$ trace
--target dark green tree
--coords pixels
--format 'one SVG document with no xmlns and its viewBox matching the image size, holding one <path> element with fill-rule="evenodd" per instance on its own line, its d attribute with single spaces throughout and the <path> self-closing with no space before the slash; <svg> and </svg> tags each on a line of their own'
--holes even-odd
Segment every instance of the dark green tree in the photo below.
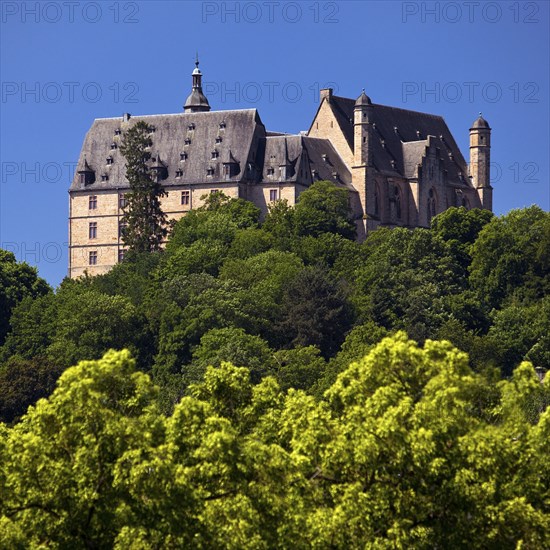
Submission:
<svg viewBox="0 0 550 550">
<path fill-rule="evenodd" d="M 17 262 L 13 253 L 0 249 L 0 346 L 3 342 L 10 329 L 10 319 L 13 308 L 26 296 L 35 297 L 46 294 L 51 290 L 46 281 L 39 277 L 36 269 L 23 262 Z"/>
<path fill-rule="evenodd" d="M 323 233 L 337 233 L 349 239 L 355 239 L 356 231 L 349 202 L 349 194 L 346 188 L 340 187 L 329 181 L 318 181 L 300 195 L 299 200 L 294 210 L 294 226 L 298 235 L 303 236 L 309 235 L 317 236 Z"/>
<path fill-rule="evenodd" d="M 126 132 L 119 149 L 126 160 L 126 176 L 130 186 L 130 191 L 126 196 L 127 203 L 123 220 L 125 227 L 122 237 L 125 244 L 131 252 L 150 252 L 159 250 L 168 233 L 166 216 L 161 208 L 160 197 L 167 195 L 159 181 L 159 177 L 153 175 L 150 167 L 151 155 L 149 148 L 153 145 L 150 135 L 152 128 L 143 121 L 139 121 Z"/>
</svg>

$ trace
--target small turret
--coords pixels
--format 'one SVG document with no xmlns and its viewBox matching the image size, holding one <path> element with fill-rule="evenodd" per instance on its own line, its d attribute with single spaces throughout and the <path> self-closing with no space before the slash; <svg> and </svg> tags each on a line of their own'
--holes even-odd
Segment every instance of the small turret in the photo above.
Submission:
<svg viewBox="0 0 550 550">
<path fill-rule="evenodd" d="M 202 74 L 199 68 L 198 54 L 195 63 L 195 68 L 192 74 L 192 91 L 185 103 L 184 108 L 184 112 L 199 112 L 210 111 L 210 106 L 208 101 L 202 90 Z"/>
<path fill-rule="evenodd" d="M 78 171 L 80 178 L 80 183 L 86 186 L 95 183 L 95 172 L 89 165 L 87 161 L 85 155 L 83 167 Z"/>
<path fill-rule="evenodd" d="M 481 204 L 484 209 L 492 210 L 492 188 L 490 184 L 490 160 L 491 138 L 491 129 L 488 122 L 483 118 L 480 112 L 479 117 L 474 121 L 470 130 L 470 162 L 469 169 L 472 182 L 478 193 Z"/>
<path fill-rule="evenodd" d="M 362 92 L 355 103 L 354 110 L 354 162 L 355 166 L 372 166 L 373 159 L 372 156 L 372 138 L 371 134 L 372 126 L 372 115 L 373 111 L 371 99 L 365 93 L 364 88 Z"/>
</svg>

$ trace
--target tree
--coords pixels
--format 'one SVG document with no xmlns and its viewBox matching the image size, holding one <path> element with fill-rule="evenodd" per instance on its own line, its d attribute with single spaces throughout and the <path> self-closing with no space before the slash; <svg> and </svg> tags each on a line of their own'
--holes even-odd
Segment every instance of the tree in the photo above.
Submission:
<svg viewBox="0 0 550 550">
<path fill-rule="evenodd" d="M 277 327 L 280 339 L 287 347 L 308 346 L 313 345 L 318 347 L 325 358 L 335 355 L 353 321 L 353 312 L 347 298 L 345 288 L 341 282 L 334 280 L 326 269 L 320 266 L 309 266 L 304 269 L 288 282 L 282 301 L 282 318 Z"/>
<path fill-rule="evenodd" d="M 54 389 L 56 381 L 63 370 L 45 357 L 36 357 L 32 359 L 27 359 L 14 355 L 8 359 L 6 363 L 0 367 L 0 422 L 12 423 L 17 421 L 26 413 L 29 406 L 34 404 L 43 397 L 48 397 Z"/>
<path fill-rule="evenodd" d="M 352 218 L 352 213 L 349 203 L 348 190 L 329 181 L 318 181 L 300 195 L 299 200 L 294 210 L 294 226 L 298 235 L 303 236 L 309 235 L 317 236 L 323 233 L 337 233 L 348 239 L 354 239 L 356 235 L 355 223 Z"/>
<path fill-rule="evenodd" d="M 51 291 L 51 289 L 44 279 L 38 277 L 36 269 L 23 262 L 17 262 L 14 254 L 10 252 L 0 249 L 0 346 L 4 343 L 6 336 L 10 329 L 10 318 L 14 307 L 25 297 L 36 297 L 44 295 Z"/>
<path fill-rule="evenodd" d="M 219 191 L 207 194 L 200 198 L 205 201 L 199 210 L 202 210 L 227 214 L 237 226 L 239 229 L 252 228 L 257 227 L 261 213 L 261 210 L 250 201 L 240 198 L 232 198 Z"/>
<path fill-rule="evenodd" d="M 167 219 L 160 206 L 160 197 L 167 195 L 160 183 L 160 177 L 152 177 L 150 164 L 151 156 L 149 149 L 152 145 L 150 134 L 152 129 L 145 121 L 139 121 L 130 128 L 124 135 L 120 148 L 122 154 L 126 160 L 126 176 L 130 186 L 130 192 L 125 195 L 127 203 L 122 221 L 125 225 L 122 237 L 124 243 L 131 252 L 150 252 L 159 250 L 168 232 L 166 227 Z"/>
<path fill-rule="evenodd" d="M 259 337 L 248 334 L 241 328 L 231 328 L 212 329 L 203 335 L 199 345 L 194 350 L 191 364 L 183 368 L 186 379 L 190 382 L 201 382 L 208 366 L 219 367 L 222 362 L 230 362 L 235 365 L 246 367 L 250 370 L 252 381 L 258 382 L 272 370 L 272 351 L 267 343 Z"/>
<path fill-rule="evenodd" d="M 470 276 L 470 281 L 480 300 L 492 308 L 497 308 L 514 297 L 527 303 L 531 303 L 547 295 L 550 289 L 550 213 L 545 212 L 536 205 L 529 208 L 514 210 L 501 217 L 493 218 L 482 230 L 472 248 L 472 262 Z"/>
</svg>

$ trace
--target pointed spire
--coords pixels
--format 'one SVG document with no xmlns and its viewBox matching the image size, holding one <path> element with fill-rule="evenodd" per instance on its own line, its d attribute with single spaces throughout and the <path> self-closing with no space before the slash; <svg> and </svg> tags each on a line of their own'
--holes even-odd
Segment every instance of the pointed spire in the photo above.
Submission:
<svg viewBox="0 0 550 550">
<path fill-rule="evenodd" d="M 199 68 L 199 63 L 198 52 L 196 52 L 195 67 L 192 73 L 192 90 L 185 103 L 184 108 L 184 112 L 191 112 L 210 111 L 210 106 L 207 99 L 203 93 L 202 88 L 202 74 Z"/>
</svg>

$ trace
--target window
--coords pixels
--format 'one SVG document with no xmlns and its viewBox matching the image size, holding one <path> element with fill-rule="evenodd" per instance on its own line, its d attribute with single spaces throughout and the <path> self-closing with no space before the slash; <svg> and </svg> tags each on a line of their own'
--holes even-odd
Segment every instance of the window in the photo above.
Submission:
<svg viewBox="0 0 550 550">
<path fill-rule="evenodd" d="M 270 175 L 274 175 L 274 169 L 273 167 L 269 167 L 267 170 L 267 174 Z"/>
<path fill-rule="evenodd" d="M 97 251 L 90 251 L 89 254 L 89 265 L 97 265 Z"/>
<path fill-rule="evenodd" d="M 115 135 L 121 135 L 121 131 L 118 127 L 115 131 Z"/>
<path fill-rule="evenodd" d="M 195 129 L 195 125 L 196 124 L 192 123 L 188 125 L 188 130 L 190 130 L 190 131 Z"/>
<path fill-rule="evenodd" d="M 212 189 L 210 192 L 212 194 L 217 193 L 220 191 L 217 189 Z"/>
<path fill-rule="evenodd" d="M 175 175 L 178 179 L 179 178 L 183 176 L 183 171 L 181 169 L 177 169 Z"/>
<path fill-rule="evenodd" d="M 271 189 L 269 193 L 270 193 L 270 202 L 273 202 L 277 200 L 278 198 L 278 190 L 276 189 Z"/>
<path fill-rule="evenodd" d="M 427 208 L 427 216 L 428 222 L 430 222 L 432 217 L 436 215 L 436 197 L 433 189 L 430 189 L 428 197 Z"/>
<path fill-rule="evenodd" d="M 225 121 L 223 121 L 219 124 L 219 128 L 221 129 L 225 129 L 226 128 L 226 124 Z"/>
<path fill-rule="evenodd" d="M 217 136 L 216 141 L 217 144 L 222 142 L 222 140 L 223 140 L 221 136 Z"/>
<path fill-rule="evenodd" d="M 214 168 L 208 168 L 207 171 L 207 176 L 213 176 L 214 174 Z"/>
<path fill-rule="evenodd" d="M 184 161 L 187 160 L 188 156 L 186 152 L 182 152 L 181 154 L 180 152 L 180 161 Z"/>
<path fill-rule="evenodd" d="M 103 174 L 101 177 L 101 181 L 105 182 L 109 180 L 109 176 L 107 174 Z"/>
<path fill-rule="evenodd" d="M 218 151 L 215 150 L 211 152 L 211 157 L 212 159 L 216 159 L 220 156 L 219 155 Z"/>
<path fill-rule="evenodd" d="M 90 196 L 89 199 L 89 209 L 91 210 L 95 210 L 97 207 L 97 196 Z"/>
<path fill-rule="evenodd" d="M 191 140 L 190 138 L 186 138 L 184 141 L 185 145 L 189 145 L 191 144 Z"/>
<path fill-rule="evenodd" d="M 190 203 L 190 192 L 189 190 L 185 190 L 181 192 L 181 204 L 184 205 L 188 206 Z"/>
<path fill-rule="evenodd" d="M 119 239 L 123 238 L 126 232 L 127 228 L 127 224 L 123 222 L 119 222 L 119 223 L 118 233 Z"/>
<path fill-rule="evenodd" d="M 86 184 L 86 174 L 82 172 L 80 174 L 80 183 L 82 184 Z"/>
<path fill-rule="evenodd" d="M 90 222 L 89 225 L 89 239 L 93 239 L 97 238 L 97 222 Z"/>
<path fill-rule="evenodd" d="M 113 163 L 113 158 L 109 156 L 108 158 L 107 156 L 106 163 L 108 165 L 112 165 Z"/>
<path fill-rule="evenodd" d="M 117 144 L 114 142 L 112 142 L 110 147 L 111 149 L 112 150 L 113 150 L 117 149 Z"/>
<path fill-rule="evenodd" d="M 119 194 L 119 207 L 120 209 L 124 209 L 127 205 L 127 202 L 125 194 Z"/>
<path fill-rule="evenodd" d="M 125 253 L 126 251 L 122 249 L 118 251 L 118 262 L 120 263 L 124 261 Z"/>
<path fill-rule="evenodd" d="M 396 209 L 396 213 L 397 219 L 401 219 L 402 214 L 401 205 L 401 197 L 399 189 L 396 186 L 394 190 Z"/>
</svg>

